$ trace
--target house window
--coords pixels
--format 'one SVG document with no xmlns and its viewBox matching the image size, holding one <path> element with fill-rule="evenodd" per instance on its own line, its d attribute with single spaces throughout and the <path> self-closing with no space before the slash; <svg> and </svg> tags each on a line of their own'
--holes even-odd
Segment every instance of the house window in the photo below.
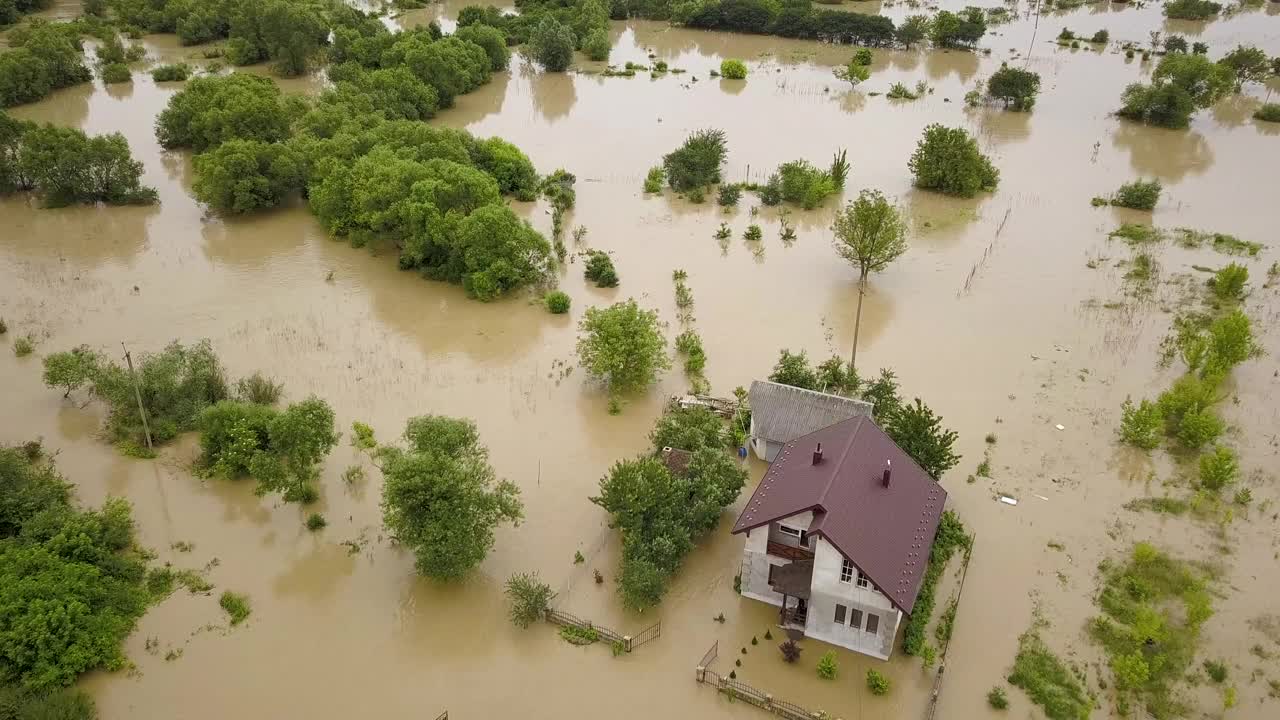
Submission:
<svg viewBox="0 0 1280 720">
<path fill-rule="evenodd" d="M 867 614 L 866 619 L 866 632 L 873 634 L 877 633 L 878 629 L 878 623 L 879 619 L 877 615 L 873 614 Z"/>
<path fill-rule="evenodd" d="M 844 583 L 848 583 L 852 582 L 854 574 L 854 566 L 846 557 L 843 562 L 840 574 L 840 581 Z"/>
<path fill-rule="evenodd" d="M 857 573 L 857 578 L 856 585 L 861 588 L 868 588 L 870 584 L 869 579 L 860 569 Z"/>
<path fill-rule="evenodd" d="M 798 539 L 802 538 L 804 534 L 804 531 L 784 525 L 779 525 L 778 527 L 780 532 L 787 535 L 790 535 Z"/>
<path fill-rule="evenodd" d="M 846 606 L 839 604 L 835 604 L 835 612 L 834 619 L 835 623 L 843 625 L 845 621 L 846 613 Z"/>
<path fill-rule="evenodd" d="M 850 617 L 850 626 L 855 629 L 861 629 L 863 612 L 857 608 L 851 610 Z"/>
<path fill-rule="evenodd" d="M 768 578 L 767 580 L 768 584 L 772 586 L 774 583 L 774 577 L 775 571 L 778 566 L 771 564 L 770 563 L 768 571 Z"/>
</svg>

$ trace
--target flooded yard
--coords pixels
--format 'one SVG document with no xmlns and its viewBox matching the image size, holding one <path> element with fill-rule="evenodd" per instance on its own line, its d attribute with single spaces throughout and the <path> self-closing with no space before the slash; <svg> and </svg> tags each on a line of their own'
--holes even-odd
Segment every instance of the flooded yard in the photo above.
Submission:
<svg viewBox="0 0 1280 720">
<path fill-rule="evenodd" d="M 844 720 L 922 719 L 934 675 L 900 652 L 886 666 L 894 692 L 872 698 L 862 678 L 887 664 L 842 650 L 837 681 L 819 681 L 812 665 L 827 647 L 810 639 L 800 664 L 781 662 L 775 609 L 734 593 L 743 540 L 728 529 L 766 467 L 753 458 L 747 488 L 714 532 L 689 555 L 661 606 L 642 614 L 623 612 L 612 583 L 620 549 L 605 512 L 587 500 L 614 461 L 646 451 L 653 421 L 687 382 L 677 369 L 611 416 L 606 392 L 574 366 L 577 323 L 586 308 L 632 297 L 677 328 L 671 272 L 687 270 L 713 392 L 721 396 L 768 374 L 782 348 L 847 357 L 853 338 L 857 273 L 831 249 L 833 212 L 865 187 L 898 198 L 910 221 L 907 254 L 871 280 L 859 336 L 859 371 L 895 370 L 905 398 L 920 396 L 958 432 L 961 462 L 942 479 L 976 543 L 951 642 L 938 718 L 996 718 L 985 692 L 1003 681 L 1035 608 L 1050 622 L 1045 641 L 1095 681 L 1106 661 L 1087 635 L 1100 562 L 1148 539 L 1183 557 L 1219 560 L 1226 571 L 1202 636 L 1206 654 L 1227 659 L 1240 700 L 1228 717 L 1255 720 L 1280 716 L 1266 680 L 1280 680 L 1280 660 L 1255 657 L 1250 621 L 1280 611 L 1276 503 L 1280 423 L 1280 288 L 1263 284 L 1280 251 L 1274 172 L 1280 157 L 1280 126 L 1250 117 L 1280 86 L 1276 76 L 1197 114 L 1188 130 L 1157 129 L 1113 118 L 1123 87 L 1148 77 L 1155 62 L 1125 58 L 1119 42 L 1146 44 L 1152 29 L 1208 43 L 1213 58 L 1243 42 L 1280 55 L 1280 2 L 1203 24 L 1164 20 L 1159 5 L 1104 3 L 1040 15 L 1021 3 L 1012 22 L 991 27 L 978 52 L 875 50 L 871 78 L 854 90 L 831 75 L 852 49 L 780 38 L 694 31 L 648 21 L 613 21 L 611 63 L 665 61 L 686 74 L 605 78 L 591 61 L 566 74 L 543 73 L 522 58 L 432 121 L 516 143 L 543 173 L 562 167 L 577 175 L 577 202 L 565 225 L 586 227 L 585 245 L 611 252 L 622 282 L 614 290 L 591 287 L 575 262 L 562 269 L 558 285 L 575 300 L 569 315 L 551 315 L 529 294 L 481 304 L 456 287 L 397 270 L 393 252 L 353 248 L 329 237 L 303 203 L 232 220 L 210 215 L 193 199 L 191 155 L 160 148 L 152 123 L 179 86 L 138 73 L 130 85 L 105 87 L 97 80 L 10 110 L 13 117 L 124 135 L 161 200 L 156 207 L 42 209 L 27 196 L 0 197 L 0 313 L 10 330 L 0 341 L 0 444 L 41 437 L 86 504 L 121 495 L 133 503 L 141 542 L 178 567 L 210 567 L 211 582 L 253 598 L 250 621 L 228 630 L 215 598 L 178 593 L 146 614 L 125 648 L 137 671 L 92 674 L 83 681 L 104 718 L 349 717 L 553 718 L 768 717 L 694 683 L 694 665 L 718 641 L 717 671 Z M 429 413 L 474 418 L 497 473 L 521 487 L 525 520 L 501 529 L 485 563 L 462 583 L 440 584 L 416 576 L 411 555 L 391 545 L 381 526 L 379 472 L 343 438 L 324 465 L 320 506 L 330 526 L 310 534 L 301 508 L 254 495 L 252 483 L 198 479 L 189 469 L 199 450 L 190 437 L 151 461 L 130 459 L 96 436 L 103 410 L 43 387 L 40 356 L 84 343 L 117 356 L 122 342 L 135 354 L 208 337 L 233 377 L 259 370 L 283 382 L 290 401 L 316 394 L 330 401 L 342 429 L 359 419 L 391 439 L 410 417 Z M 1227 233 L 1267 246 L 1246 264 L 1253 289 L 1244 304 L 1267 354 L 1235 369 L 1222 410 L 1255 501 L 1225 525 L 1121 509 L 1187 471 L 1164 452 L 1145 454 L 1116 442 L 1122 400 L 1156 396 L 1180 371 L 1158 367 L 1159 348 L 1184 293 L 1169 281 L 1144 298 L 1126 294 L 1124 245 L 1107 234 L 1126 221 Z M 813 211 L 790 210 L 797 240 L 779 240 L 780 214 L 749 194 L 736 210 L 641 192 L 645 173 L 694 129 L 723 128 L 729 145 L 726 181 L 763 181 L 778 164 L 803 157 L 821 166 L 844 147 L 853 166 L 844 194 Z M 550 627 L 513 628 L 501 586 L 509 574 L 535 570 L 559 592 L 557 607 L 631 634 L 661 619 L 662 637 L 625 656 L 563 642 Z M 968 128 L 1002 173 L 999 190 L 966 201 L 912 188 L 907 160 L 928 123 Z M 1031 113 L 967 107 L 962 97 L 1006 61 L 1042 74 L 1042 91 Z M 1160 179 L 1166 190 L 1154 214 L 1089 204 L 1136 177 Z M 1226 255 L 1165 245 L 1157 251 L 1164 281 L 1227 263 Z M 1063 26 L 1086 35 L 1107 27 L 1111 44 L 1074 49 L 1053 43 Z M 452 1 L 406 14 L 405 22 L 451 21 L 464 3 Z M 168 34 L 143 39 L 156 62 L 187 54 Z M 745 82 L 708 76 L 726 58 L 744 59 L 751 71 Z M 930 88 L 920 100 L 900 102 L 877 93 L 923 80 Z M 871 1 L 847 7 L 900 19 L 919 10 Z M 549 235 L 550 208 L 542 202 L 514 206 Z M 1222 710 L 1214 687 L 1188 689 L 1206 715 Z M 286 92 L 318 92 L 323 76 L 277 81 Z M 1041 716 L 1020 690 L 1009 688 L 1013 717 Z M 993 477 L 965 482 L 989 445 Z M 18 359 L 7 345 L 31 332 L 36 355 Z M 368 478 L 350 486 L 339 477 L 348 465 L 363 464 Z M 741 239 L 752 221 L 764 228 L 761 244 Z M 722 221 L 734 231 L 725 245 L 712 236 Z M 1114 713 L 1102 689 L 1096 719 Z"/>
</svg>

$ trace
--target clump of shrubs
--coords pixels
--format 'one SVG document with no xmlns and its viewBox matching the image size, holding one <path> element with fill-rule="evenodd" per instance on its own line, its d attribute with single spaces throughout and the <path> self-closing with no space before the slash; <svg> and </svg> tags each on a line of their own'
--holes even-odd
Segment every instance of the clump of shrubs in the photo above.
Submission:
<svg viewBox="0 0 1280 720">
<path fill-rule="evenodd" d="M 740 60 L 734 59 L 726 59 L 721 62 L 720 69 L 720 74 L 723 78 L 736 80 L 745 79 L 748 73 L 746 65 Z"/>
<path fill-rule="evenodd" d="M 880 696 L 888 694 L 891 688 L 891 682 L 886 676 L 874 669 L 868 669 L 866 676 L 866 681 L 868 688 L 873 695 Z"/>
<path fill-rule="evenodd" d="M 1252 115 L 1255 119 L 1266 122 L 1280 123 L 1280 103 L 1265 103 Z"/>
<path fill-rule="evenodd" d="M 779 649 L 785 662 L 790 663 L 795 663 L 799 658 L 803 649 L 793 640 L 788 639 L 779 645 Z"/>
<path fill-rule="evenodd" d="M 191 77 L 192 69 L 187 63 L 178 63 L 162 65 L 152 70 L 151 73 L 153 80 L 157 82 L 170 82 L 185 81 Z"/>
<path fill-rule="evenodd" d="M 796 203 L 807 209 L 814 209 L 827 197 L 835 193 L 836 183 L 828 171 L 817 168 L 806 160 L 799 160 L 781 164 L 771 176 L 767 185 L 761 192 L 761 200 L 767 204 L 776 204 L 782 201 Z"/>
<path fill-rule="evenodd" d="M 123 63 L 111 63 L 103 66 L 101 70 L 101 76 L 104 83 L 109 84 L 114 84 L 128 82 L 131 80 L 132 76 L 128 66 Z"/>
<path fill-rule="evenodd" d="M 323 515 L 317 513 L 313 513 L 308 516 L 305 524 L 307 529 L 310 531 L 315 532 L 320 530 L 327 526 L 327 522 Z"/>
<path fill-rule="evenodd" d="M 742 188 L 737 184 L 732 183 L 719 186 L 717 201 L 720 206 L 727 207 L 734 207 L 739 203 L 742 192 Z"/>
<path fill-rule="evenodd" d="M 556 290 L 548 293 L 544 296 L 544 303 L 547 310 L 553 314 L 564 314 L 569 311 L 571 304 L 571 298 L 565 292 Z"/>
<path fill-rule="evenodd" d="M 721 179 L 721 168 L 727 156 L 727 141 L 724 131 L 715 129 L 704 129 L 691 134 L 680 147 L 664 157 L 663 166 L 667 180 L 672 188 L 679 192 L 683 192 L 719 183 Z"/>
<path fill-rule="evenodd" d="M 601 288 L 607 288 L 616 287 L 620 282 L 611 258 L 605 251 L 593 250 L 588 253 L 584 272 L 585 278 Z"/>
<path fill-rule="evenodd" d="M 1162 185 L 1158 179 L 1144 180 L 1138 180 L 1124 184 L 1116 191 L 1111 200 L 1111 204 L 1116 206 L 1141 210 L 1153 210 L 1157 203 L 1162 190 Z"/>
<path fill-rule="evenodd" d="M 910 159 L 908 165 L 915 178 L 915 186 L 961 197 L 972 197 L 981 191 L 994 190 L 999 181 L 999 172 L 987 156 L 980 151 L 976 142 L 963 128 L 949 128 L 933 123 L 925 128 L 924 135 Z"/>
<path fill-rule="evenodd" d="M 1248 269 L 1243 265 L 1236 263 L 1231 263 L 1216 272 L 1208 283 L 1217 297 L 1223 300 L 1239 300 L 1244 296 L 1245 288 L 1248 278 Z"/>
<path fill-rule="evenodd" d="M 644 183 L 644 193 L 660 193 L 667 177 L 662 166 L 653 166 L 647 173 Z"/>
<path fill-rule="evenodd" d="M 993 687 L 987 694 L 988 705 L 994 709 L 1001 710 L 1007 709 L 1008 705 L 1008 701 L 1006 693 L 1004 689 L 1000 687 Z"/>
</svg>

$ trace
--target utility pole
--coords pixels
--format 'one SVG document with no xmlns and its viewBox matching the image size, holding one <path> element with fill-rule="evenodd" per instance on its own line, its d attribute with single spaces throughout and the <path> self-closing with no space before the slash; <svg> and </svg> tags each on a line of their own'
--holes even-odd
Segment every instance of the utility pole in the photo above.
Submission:
<svg viewBox="0 0 1280 720">
<path fill-rule="evenodd" d="M 122 346 L 128 369 L 132 383 L 140 417 L 143 427 L 148 451 L 154 455 L 154 450 L 146 414 L 133 366 L 130 353 L 122 341 Z"/>
</svg>

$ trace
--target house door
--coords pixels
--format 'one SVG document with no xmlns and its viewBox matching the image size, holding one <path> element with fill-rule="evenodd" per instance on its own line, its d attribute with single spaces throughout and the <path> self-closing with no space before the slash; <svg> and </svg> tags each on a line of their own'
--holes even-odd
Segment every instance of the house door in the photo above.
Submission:
<svg viewBox="0 0 1280 720">
<path fill-rule="evenodd" d="M 799 598 L 797 600 L 797 605 L 795 609 L 795 616 L 797 620 L 803 623 L 807 618 L 807 600 Z"/>
</svg>

